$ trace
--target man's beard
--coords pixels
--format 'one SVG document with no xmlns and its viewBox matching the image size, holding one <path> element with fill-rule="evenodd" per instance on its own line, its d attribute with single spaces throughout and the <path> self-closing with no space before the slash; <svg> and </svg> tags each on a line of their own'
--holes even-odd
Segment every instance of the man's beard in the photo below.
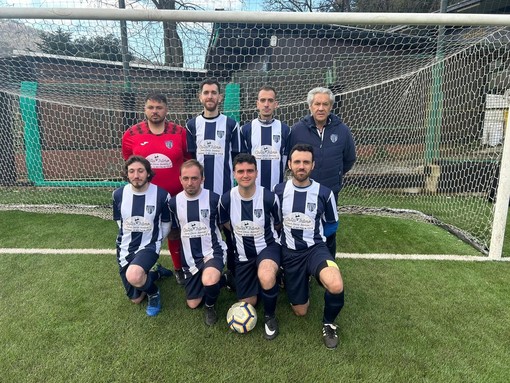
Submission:
<svg viewBox="0 0 510 383">
<path fill-rule="evenodd" d="M 160 123 L 164 121 L 165 119 L 165 117 L 161 117 L 158 115 L 154 115 L 149 118 L 150 121 L 156 123 Z"/>
<path fill-rule="evenodd" d="M 311 172 L 306 172 L 305 170 L 305 172 L 297 174 L 293 172 L 293 176 L 297 181 L 302 182 L 309 178 Z"/>
</svg>

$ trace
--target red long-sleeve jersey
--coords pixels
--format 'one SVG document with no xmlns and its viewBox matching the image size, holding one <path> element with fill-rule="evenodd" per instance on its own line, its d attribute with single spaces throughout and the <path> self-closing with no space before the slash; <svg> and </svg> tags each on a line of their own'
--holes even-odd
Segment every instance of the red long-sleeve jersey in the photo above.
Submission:
<svg viewBox="0 0 510 383">
<path fill-rule="evenodd" d="M 173 196 L 174 196 L 183 189 L 179 181 L 180 167 L 184 161 L 191 158 L 187 151 L 186 134 L 186 129 L 172 122 L 165 122 L 165 129 L 163 133 L 157 135 L 152 133 L 149 128 L 147 121 L 143 121 L 127 129 L 122 138 L 122 155 L 125 160 L 132 155 L 137 155 L 145 157 L 150 162 L 155 175 L 151 182 L 163 188 Z"/>
</svg>

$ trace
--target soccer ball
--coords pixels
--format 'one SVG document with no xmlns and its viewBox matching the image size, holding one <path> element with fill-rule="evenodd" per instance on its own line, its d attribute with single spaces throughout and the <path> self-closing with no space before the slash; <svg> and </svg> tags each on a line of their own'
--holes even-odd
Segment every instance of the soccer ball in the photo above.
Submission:
<svg viewBox="0 0 510 383">
<path fill-rule="evenodd" d="M 237 302 L 232 305 L 228 311 L 227 316 L 227 322 L 230 329 L 238 333 L 246 333 L 252 330 L 256 326 L 257 320 L 257 314 L 255 308 L 251 304 L 244 302 Z"/>
</svg>

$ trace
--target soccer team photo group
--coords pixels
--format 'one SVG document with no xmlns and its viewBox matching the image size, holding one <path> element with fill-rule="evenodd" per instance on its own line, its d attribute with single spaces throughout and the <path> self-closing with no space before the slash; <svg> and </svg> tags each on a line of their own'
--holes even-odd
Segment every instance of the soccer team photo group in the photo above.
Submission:
<svg viewBox="0 0 510 383">
<path fill-rule="evenodd" d="M 257 320 L 256 307 L 264 314 L 260 321 L 264 328 L 263 337 L 268 340 L 276 338 L 279 332 L 276 308 L 279 288 L 285 289 L 295 316 L 306 316 L 310 300 L 310 281 L 313 277 L 324 290 L 324 311 L 321 336 L 326 347 L 332 350 L 338 346 L 339 338 L 336 320 L 344 304 L 344 287 L 340 270 L 335 260 L 338 223 L 338 196 L 342 186 L 343 175 L 351 169 L 356 159 L 354 139 L 349 129 L 332 111 L 335 99 L 332 91 L 322 86 L 310 90 L 307 97 L 310 113 L 291 128 L 274 116 L 278 105 L 276 89 L 268 85 L 259 89 L 257 100 L 258 117 L 242 126 L 219 111 L 222 100 L 221 84 L 215 79 L 206 79 L 199 85 L 198 96 L 204 110 L 182 127 L 167 120 L 168 107 L 166 96 L 162 94 L 149 94 L 145 100 L 145 120 L 127 129 L 122 138 L 122 154 L 125 160 L 124 176 L 128 184 L 113 192 L 113 218 L 118 224 L 117 253 L 120 275 L 129 299 L 136 304 L 146 301 L 146 315 L 157 316 L 164 308 L 164 300 L 156 283 L 159 279 L 173 275 L 186 291 L 186 305 L 191 309 L 203 309 L 205 325 L 214 326 L 219 319 L 216 304 L 222 287 L 233 291 L 238 302 L 228 311 L 227 324 L 236 332 L 246 332 L 252 330 Z M 163 267 L 158 261 L 162 242 L 166 237 L 175 271 Z"/>
<path fill-rule="evenodd" d="M 510 283 L 510 0 L 322 0 L 318 1 L 250 0 L 0 0 L 0 383 L 221 382 L 506 383 L 510 374 Z"/>
</svg>

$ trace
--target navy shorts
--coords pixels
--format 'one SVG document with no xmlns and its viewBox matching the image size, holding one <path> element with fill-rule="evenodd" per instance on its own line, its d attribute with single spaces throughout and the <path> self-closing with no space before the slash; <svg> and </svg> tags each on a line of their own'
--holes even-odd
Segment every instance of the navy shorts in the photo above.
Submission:
<svg viewBox="0 0 510 383">
<path fill-rule="evenodd" d="M 133 286 L 128 282 L 126 278 L 126 274 L 127 268 L 131 265 L 137 265 L 143 268 L 147 274 L 156 263 L 160 255 L 152 250 L 146 249 L 142 249 L 136 253 L 134 257 L 129 264 L 120 269 L 119 273 L 127 295 L 129 299 L 136 299 L 140 297 L 142 291 Z"/>
<path fill-rule="evenodd" d="M 281 256 L 281 247 L 278 243 L 274 243 L 260 252 L 256 258 L 249 259 L 243 262 L 236 261 L 236 269 L 235 275 L 237 299 L 241 299 L 255 296 L 260 292 L 260 288 L 257 273 L 258 267 L 261 261 L 267 259 L 273 260 L 279 268 Z"/>
<path fill-rule="evenodd" d="M 301 250 L 291 250 L 282 245 L 282 265 L 284 272 L 285 287 L 289 300 L 292 305 L 299 305 L 307 303 L 309 299 L 309 276 L 313 275 L 319 283 L 317 272 L 319 266 L 325 261 L 334 261 L 333 257 L 329 251 L 325 243 L 319 243 L 307 249 Z"/>
<path fill-rule="evenodd" d="M 223 259 L 219 257 L 213 257 L 203 264 L 203 268 L 193 275 L 186 278 L 185 283 L 186 299 L 188 300 L 202 298 L 205 294 L 205 290 L 202 281 L 202 273 L 205 268 L 212 267 L 216 269 L 221 273 L 223 271 L 224 265 Z"/>
</svg>

